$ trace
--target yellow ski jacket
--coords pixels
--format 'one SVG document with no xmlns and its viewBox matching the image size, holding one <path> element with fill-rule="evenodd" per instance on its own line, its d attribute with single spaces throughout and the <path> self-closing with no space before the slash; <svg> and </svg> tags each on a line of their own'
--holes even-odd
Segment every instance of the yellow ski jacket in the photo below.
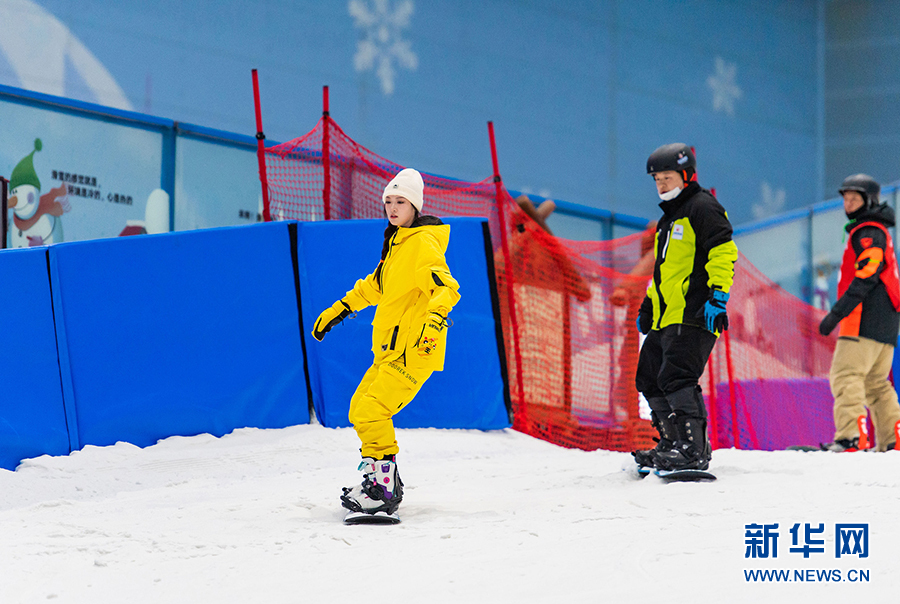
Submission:
<svg viewBox="0 0 900 604">
<path fill-rule="evenodd" d="M 388 228 L 381 261 L 373 273 L 358 281 L 352 290 L 348 291 L 344 299 L 351 310 L 357 311 L 372 305 L 378 305 L 373 321 L 372 348 L 376 364 L 401 359 L 418 367 L 439 371 L 443 369 L 446 349 L 446 341 L 428 356 L 422 357 L 415 350 L 430 314 L 436 313 L 445 318 L 460 298 L 458 282 L 452 277 L 444 256 L 449 242 L 450 227 L 433 216 L 421 216 L 408 228 Z"/>
<path fill-rule="evenodd" d="M 732 227 L 723 208 L 712 194 L 694 182 L 689 184 L 676 198 L 659 204 L 664 213 L 657 225 L 653 279 L 646 293 L 653 303 L 653 329 L 659 330 L 673 324 L 686 324 L 704 327 L 702 310 L 709 296 L 710 288 L 715 287 L 728 294 L 734 278 L 734 265 L 738 258 L 738 250 L 732 238 Z"/>
</svg>

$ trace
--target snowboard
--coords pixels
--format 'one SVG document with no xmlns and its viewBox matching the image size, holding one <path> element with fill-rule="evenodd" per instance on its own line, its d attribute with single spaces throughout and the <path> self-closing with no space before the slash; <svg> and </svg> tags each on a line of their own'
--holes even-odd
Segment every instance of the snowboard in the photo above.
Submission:
<svg viewBox="0 0 900 604">
<path fill-rule="evenodd" d="M 679 470 L 673 471 L 656 469 L 646 466 L 638 466 L 634 465 L 626 471 L 638 479 L 642 479 L 651 474 L 654 474 L 665 482 L 709 482 L 717 480 L 716 476 L 709 472 L 700 470 Z"/>
<path fill-rule="evenodd" d="M 662 470 L 656 469 L 654 474 L 666 482 L 709 482 L 717 480 L 716 476 L 706 471 L 692 469 L 678 470 Z"/>
<path fill-rule="evenodd" d="M 816 446 L 797 445 L 795 446 L 790 446 L 785 449 L 791 451 L 811 452 L 816 451 L 821 451 L 823 450 L 821 446 L 816 447 Z"/>
<path fill-rule="evenodd" d="M 399 524 L 401 520 L 398 513 L 390 514 L 383 512 L 379 512 L 372 514 L 361 512 L 348 511 L 343 521 L 344 525 L 394 525 Z"/>
</svg>

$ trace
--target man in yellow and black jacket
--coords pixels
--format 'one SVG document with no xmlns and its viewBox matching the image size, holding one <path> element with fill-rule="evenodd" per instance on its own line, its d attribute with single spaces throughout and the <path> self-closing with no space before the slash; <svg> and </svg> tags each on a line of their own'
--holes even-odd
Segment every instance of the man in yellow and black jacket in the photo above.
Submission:
<svg viewBox="0 0 900 604">
<path fill-rule="evenodd" d="M 663 214 L 656 229 L 654 274 L 637 319 L 638 330 L 647 335 L 641 348 L 636 377 L 636 388 L 647 398 L 653 423 L 661 436 L 655 449 L 633 452 L 638 465 L 666 470 L 707 469 L 712 456 L 706 429 L 707 415 L 699 380 L 719 334 L 728 328 L 726 306 L 733 280 L 737 249 L 732 239 L 732 227 L 723 208 L 712 194 L 697 184 L 695 156 L 690 148 L 680 142 L 658 147 L 647 160 L 647 172 L 654 178 Z"/>
</svg>

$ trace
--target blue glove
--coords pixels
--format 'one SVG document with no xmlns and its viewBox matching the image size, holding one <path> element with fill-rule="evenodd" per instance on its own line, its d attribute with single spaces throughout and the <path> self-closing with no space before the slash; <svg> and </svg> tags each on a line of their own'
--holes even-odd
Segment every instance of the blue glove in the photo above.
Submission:
<svg viewBox="0 0 900 604">
<path fill-rule="evenodd" d="M 712 288 L 708 300 L 701 311 L 703 315 L 706 329 L 714 333 L 721 333 L 728 329 L 728 320 L 726 312 L 726 304 L 729 298 L 729 294 L 724 292 L 720 289 Z"/>
</svg>

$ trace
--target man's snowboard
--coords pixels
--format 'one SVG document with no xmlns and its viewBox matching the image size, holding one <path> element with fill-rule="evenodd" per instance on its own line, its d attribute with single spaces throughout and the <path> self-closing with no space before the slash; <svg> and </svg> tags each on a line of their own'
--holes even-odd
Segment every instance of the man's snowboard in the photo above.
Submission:
<svg viewBox="0 0 900 604">
<path fill-rule="evenodd" d="M 633 466 L 637 469 L 631 470 L 638 479 L 642 479 L 651 474 L 651 473 L 657 476 L 665 482 L 708 482 L 715 481 L 718 477 L 706 471 L 696 470 L 680 470 L 672 471 L 655 469 L 648 466 Z"/>
<path fill-rule="evenodd" d="M 348 511 L 343 521 L 344 525 L 395 525 L 401 522 L 399 515 L 395 512 L 394 514 L 388 514 L 384 512 L 379 512 L 372 514 L 361 512 Z"/>
<path fill-rule="evenodd" d="M 706 471 L 693 469 L 675 470 L 666 470 L 656 469 L 654 474 L 666 482 L 709 482 L 717 480 L 716 476 Z"/>
</svg>

